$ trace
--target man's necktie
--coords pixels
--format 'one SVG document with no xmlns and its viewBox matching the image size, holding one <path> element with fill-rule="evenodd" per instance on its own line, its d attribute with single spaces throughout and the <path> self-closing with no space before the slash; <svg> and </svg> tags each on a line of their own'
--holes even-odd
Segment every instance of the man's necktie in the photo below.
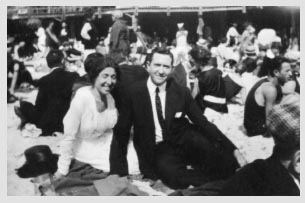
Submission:
<svg viewBox="0 0 305 203">
<path fill-rule="evenodd" d="M 161 101 L 159 95 L 159 91 L 160 91 L 158 87 L 156 89 L 155 101 L 156 103 L 156 108 L 158 119 L 162 130 L 162 134 L 164 137 L 165 122 L 164 117 L 163 119 L 162 106 Z"/>
</svg>

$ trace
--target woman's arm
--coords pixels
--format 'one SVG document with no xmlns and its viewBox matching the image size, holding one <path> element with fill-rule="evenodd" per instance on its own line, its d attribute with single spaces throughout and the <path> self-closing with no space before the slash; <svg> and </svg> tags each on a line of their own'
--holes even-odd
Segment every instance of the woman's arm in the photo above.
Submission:
<svg viewBox="0 0 305 203">
<path fill-rule="evenodd" d="M 63 175 L 67 175 L 69 171 L 69 167 L 72 159 L 73 159 L 74 155 L 73 148 L 75 141 L 77 138 L 76 136 L 79 130 L 81 120 L 82 110 L 81 108 L 83 107 L 81 95 L 77 94 L 79 92 L 77 92 L 74 98 L 71 103 L 70 107 L 63 121 L 64 125 L 64 138 L 61 142 L 60 144 L 60 148 L 59 152 L 60 156 L 58 162 L 58 172 Z"/>
</svg>

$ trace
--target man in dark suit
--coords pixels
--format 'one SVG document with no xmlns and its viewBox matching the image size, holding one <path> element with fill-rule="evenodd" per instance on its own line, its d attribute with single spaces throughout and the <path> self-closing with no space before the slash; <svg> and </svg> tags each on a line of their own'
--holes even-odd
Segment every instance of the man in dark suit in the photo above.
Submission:
<svg viewBox="0 0 305 203">
<path fill-rule="evenodd" d="M 173 56 L 169 51 L 158 48 L 151 53 L 148 59 L 147 68 L 149 75 L 149 79 L 136 82 L 126 89 L 124 97 L 121 107 L 117 125 L 115 126 L 114 131 L 110 154 L 110 174 L 128 175 L 128 165 L 126 157 L 131 126 L 133 125 L 134 129 L 133 141 L 138 157 L 140 170 L 144 177 L 153 180 L 161 179 L 166 184 L 172 188 L 185 188 L 191 185 L 197 186 L 211 180 L 226 178 L 233 174 L 238 167 L 238 164 L 234 156 L 238 154 L 235 146 L 218 130 L 216 126 L 210 123 L 202 114 L 196 103 L 193 99 L 188 89 L 179 85 L 173 80 L 167 78 L 172 70 Z M 190 124 L 186 116 L 194 123 Z M 192 170 L 187 166 L 191 164 Z"/>
<path fill-rule="evenodd" d="M 42 134 L 39 136 L 44 136 L 51 135 L 55 132 L 63 132 L 63 118 L 69 108 L 71 98 L 72 90 L 72 86 L 75 80 L 79 77 L 77 73 L 66 72 L 63 68 L 63 64 L 64 56 L 62 52 L 57 50 L 51 50 L 48 54 L 46 58 L 48 66 L 51 68 L 51 72 L 47 75 L 41 78 L 38 83 L 39 91 L 36 99 L 35 106 L 31 103 L 23 101 L 20 102 L 20 107 L 15 106 L 15 112 L 21 119 L 21 127 L 28 123 L 32 123 L 42 130 Z"/>
</svg>

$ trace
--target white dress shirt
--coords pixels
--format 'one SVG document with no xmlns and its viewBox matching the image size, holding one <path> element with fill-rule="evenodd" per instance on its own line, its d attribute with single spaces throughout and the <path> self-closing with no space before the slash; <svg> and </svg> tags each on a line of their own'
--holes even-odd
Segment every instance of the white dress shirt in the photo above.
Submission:
<svg viewBox="0 0 305 203">
<path fill-rule="evenodd" d="M 166 83 L 160 86 L 156 86 L 152 81 L 150 77 L 149 78 L 147 82 L 147 85 L 151 101 L 152 105 L 153 116 L 155 127 L 156 142 L 158 143 L 162 141 L 163 141 L 162 133 L 162 129 L 159 122 L 156 107 L 155 98 L 156 92 L 156 88 L 159 87 L 159 96 L 161 101 L 163 118 L 165 119 L 165 108 L 166 90 Z"/>
</svg>

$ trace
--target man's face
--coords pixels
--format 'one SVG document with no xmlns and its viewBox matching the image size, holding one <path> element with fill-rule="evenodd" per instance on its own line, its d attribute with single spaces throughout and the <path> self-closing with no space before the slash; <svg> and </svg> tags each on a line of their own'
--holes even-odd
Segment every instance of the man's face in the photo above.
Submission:
<svg viewBox="0 0 305 203">
<path fill-rule="evenodd" d="M 280 71 L 276 75 L 278 79 L 280 84 L 282 85 L 288 81 L 291 77 L 292 73 L 290 64 L 286 62 L 282 63 Z"/>
<path fill-rule="evenodd" d="M 172 64 L 171 66 L 172 61 L 171 57 L 169 55 L 156 53 L 152 56 L 152 60 L 150 64 L 148 64 L 147 69 L 148 72 L 151 78 L 153 83 L 158 86 L 159 86 L 165 83 L 168 77 L 172 70 Z"/>
</svg>

